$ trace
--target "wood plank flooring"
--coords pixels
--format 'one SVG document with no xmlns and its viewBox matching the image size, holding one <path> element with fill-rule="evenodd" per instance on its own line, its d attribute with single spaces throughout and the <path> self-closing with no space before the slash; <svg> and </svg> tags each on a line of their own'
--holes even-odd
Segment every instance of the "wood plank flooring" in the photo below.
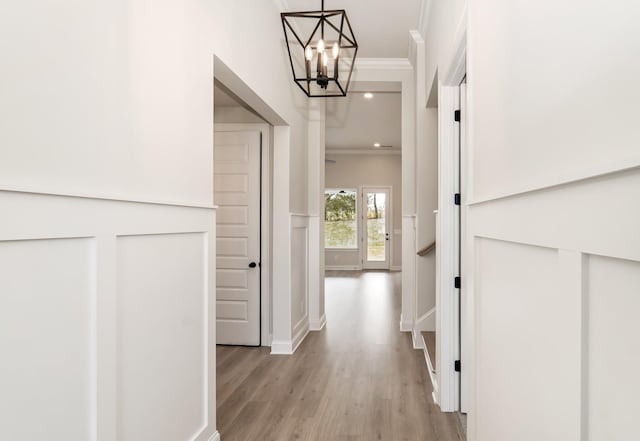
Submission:
<svg viewBox="0 0 640 441">
<path fill-rule="evenodd" d="M 327 325 L 322 331 L 310 333 L 293 356 L 271 356 L 268 348 L 252 348 L 219 346 L 217 350 L 217 426 L 223 441 L 282 441 L 293 440 L 316 441 L 366 441 L 375 440 L 398 441 L 460 441 L 465 439 L 456 414 L 442 414 L 431 400 L 431 388 L 423 353 L 412 349 L 410 333 L 399 333 L 400 287 L 400 273 L 355 272 L 350 273 L 329 273 L 326 282 L 326 303 Z"/>
</svg>

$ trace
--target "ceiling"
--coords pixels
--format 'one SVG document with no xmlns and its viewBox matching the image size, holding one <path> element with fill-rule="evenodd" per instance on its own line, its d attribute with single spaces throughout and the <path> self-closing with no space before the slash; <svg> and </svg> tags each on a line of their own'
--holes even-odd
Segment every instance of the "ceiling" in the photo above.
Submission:
<svg viewBox="0 0 640 441">
<path fill-rule="evenodd" d="M 409 47 L 409 30 L 417 29 L 422 0 L 325 0 L 325 9 L 345 9 L 359 46 L 358 51 L 358 57 L 375 58 L 407 58 Z M 321 0 L 286 0 L 291 12 L 298 11 L 313 11 L 320 10 Z"/>
<path fill-rule="evenodd" d="M 366 99 L 363 92 L 350 91 L 346 98 L 332 98 L 326 100 L 326 151 L 350 149 L 378 151 L 389 150 L 399 151 L 401 147 L 401 92 L 374 92 L 373 99 Z M 373 143 L 379 143 L 384 147 L 374 148 Z M 384 146 L 392 146 L 391 149 Z"/>
</svg>

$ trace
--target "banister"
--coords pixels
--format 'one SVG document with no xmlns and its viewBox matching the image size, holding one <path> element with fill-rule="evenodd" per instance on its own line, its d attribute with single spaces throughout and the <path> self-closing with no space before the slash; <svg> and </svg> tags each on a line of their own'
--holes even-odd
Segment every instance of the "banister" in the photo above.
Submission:
<svg viewBox="0 0 640 441">
<path fill-rule="evenodd" d="M 421 256 L 425 256 L 431 252 L 431 251 L 435 250 L 436 246 L 436 242 L 434 240 L 434 242 L 418 251 L 417 254 L 417 255 Z"/>
</svg>

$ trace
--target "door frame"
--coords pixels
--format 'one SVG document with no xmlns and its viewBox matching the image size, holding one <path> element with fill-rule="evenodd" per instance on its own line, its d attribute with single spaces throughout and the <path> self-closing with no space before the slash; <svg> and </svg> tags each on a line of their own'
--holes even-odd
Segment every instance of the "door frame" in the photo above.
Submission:
<svg viewBox="0 0 640 441">
<path fill-rule="evenodd" d="M 460 109 L 460 85 L 467 74 L 467 22 L 463 18 L 453 35 L 454 45 L 447 62 L 442 64 L 445 69 L 438 86 L 438 126 L 439 134 L 438 149 L 439 165 L 438 200 L 437 265 L 436 319 L 437 325 L 437 372 L 438 390 L 434 398 L 443 412 L 461 411 L 461 385 L 465 385 L 465 404 L 472 401 L 473 390 L 472 379 L 474 344 L 470 331 L 473 327 L 473 305 L 472 276 L 468 257 L 473 255 L 469 243 L 469 211 L 467 205 L 472 197 L 470 193 L 470 149 L 468 143 L 471 128 L 468 118 L 470 99 L 466 100 L 467 112 L 460 117 L 466 121 L 464 127 L 455 121 L 454 112 Z M 454 277 L 461 277 L 461 286 L 464 291 L 454 288 Z M 454 196 L 458 191 L 461 195 L 460 205 L 455 205 Z M 455 360 L 461 360 L 461 372 L 455 372 Z M 461 147 L 461 137 L 468 142 Z M 459 226 L 460 214 L 465 221 Z M 461 134 L 461 128 L 465 129 L 467 133 Z M 465 314 L 464 318 L 460 316 L 462 310 Z M 461 354 L 461 347 L 466 348 Z M 461 301 L 466 302 L 462 308 Z"/>
<path fill-rule="evenodd" d="M 261 158 L 260 162 L 261 184 L 260 211 L 261 215 L 260 230 L 260 332 L 261 346 L 271 346 L 272 338 L 272 303 L 271 282 L 272 276 L 271 231 L 272 221 L 271 216 L 272 194 L 272 162 L 273 152 L 271 139 L 272 135 L 272 126 L 266 123 L 215 123 L 214 131 L 238 132 L 247 131 L 259 131 L 261 135 Z"/>
<path fill-rule="evenodd" d="M 362 185 L 360 188 L 360 233 L 359 237 L 361 262 L 362 269 L 376 269 L 389 270 L 391 265 L 391 261 L 393 241 L 393 198 L 391 186 L 377 185 Z M 366 240 L 367 234 L 365 217 L 366 215 L 367 205 L 365 201 L 365 191 L 374 192 L 377 190 L 381 190 L 388 193 L 388 200 L 385 207 L 385 220 L 387 232 L 389 237 L 385 252 L 386 258 L 384 265 L 380 265 L 375 262 L 371 264 L 367 262 L 367 255 Z"/>
</svg>

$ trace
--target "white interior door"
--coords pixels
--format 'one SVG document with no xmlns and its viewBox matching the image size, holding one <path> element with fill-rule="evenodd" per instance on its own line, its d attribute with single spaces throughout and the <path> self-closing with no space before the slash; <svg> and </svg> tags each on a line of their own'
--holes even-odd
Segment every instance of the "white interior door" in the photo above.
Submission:
<svg viewBox="0 0 640 441">
<path fill-rule="evenodd" d="M 217 313 L 217 344 L 260 346 L 260 196 L 261 192 L 260 177 L 261 135 L 259 131 L 238 131 L 234 132 L 216 131 L 214 153 L 214 180 L 215 202 L 218 206 L 217 215 Z"/>
<path fill-rule="evenodd" d="M 363 268 L 368 269 L 389 269 L 390 253 L 390 221 L 391 215 L 390 192 L 389 188 L 378 188 L 364 187 L 362 194 L 361 214 L 363 238 Z"/>
</svg>

